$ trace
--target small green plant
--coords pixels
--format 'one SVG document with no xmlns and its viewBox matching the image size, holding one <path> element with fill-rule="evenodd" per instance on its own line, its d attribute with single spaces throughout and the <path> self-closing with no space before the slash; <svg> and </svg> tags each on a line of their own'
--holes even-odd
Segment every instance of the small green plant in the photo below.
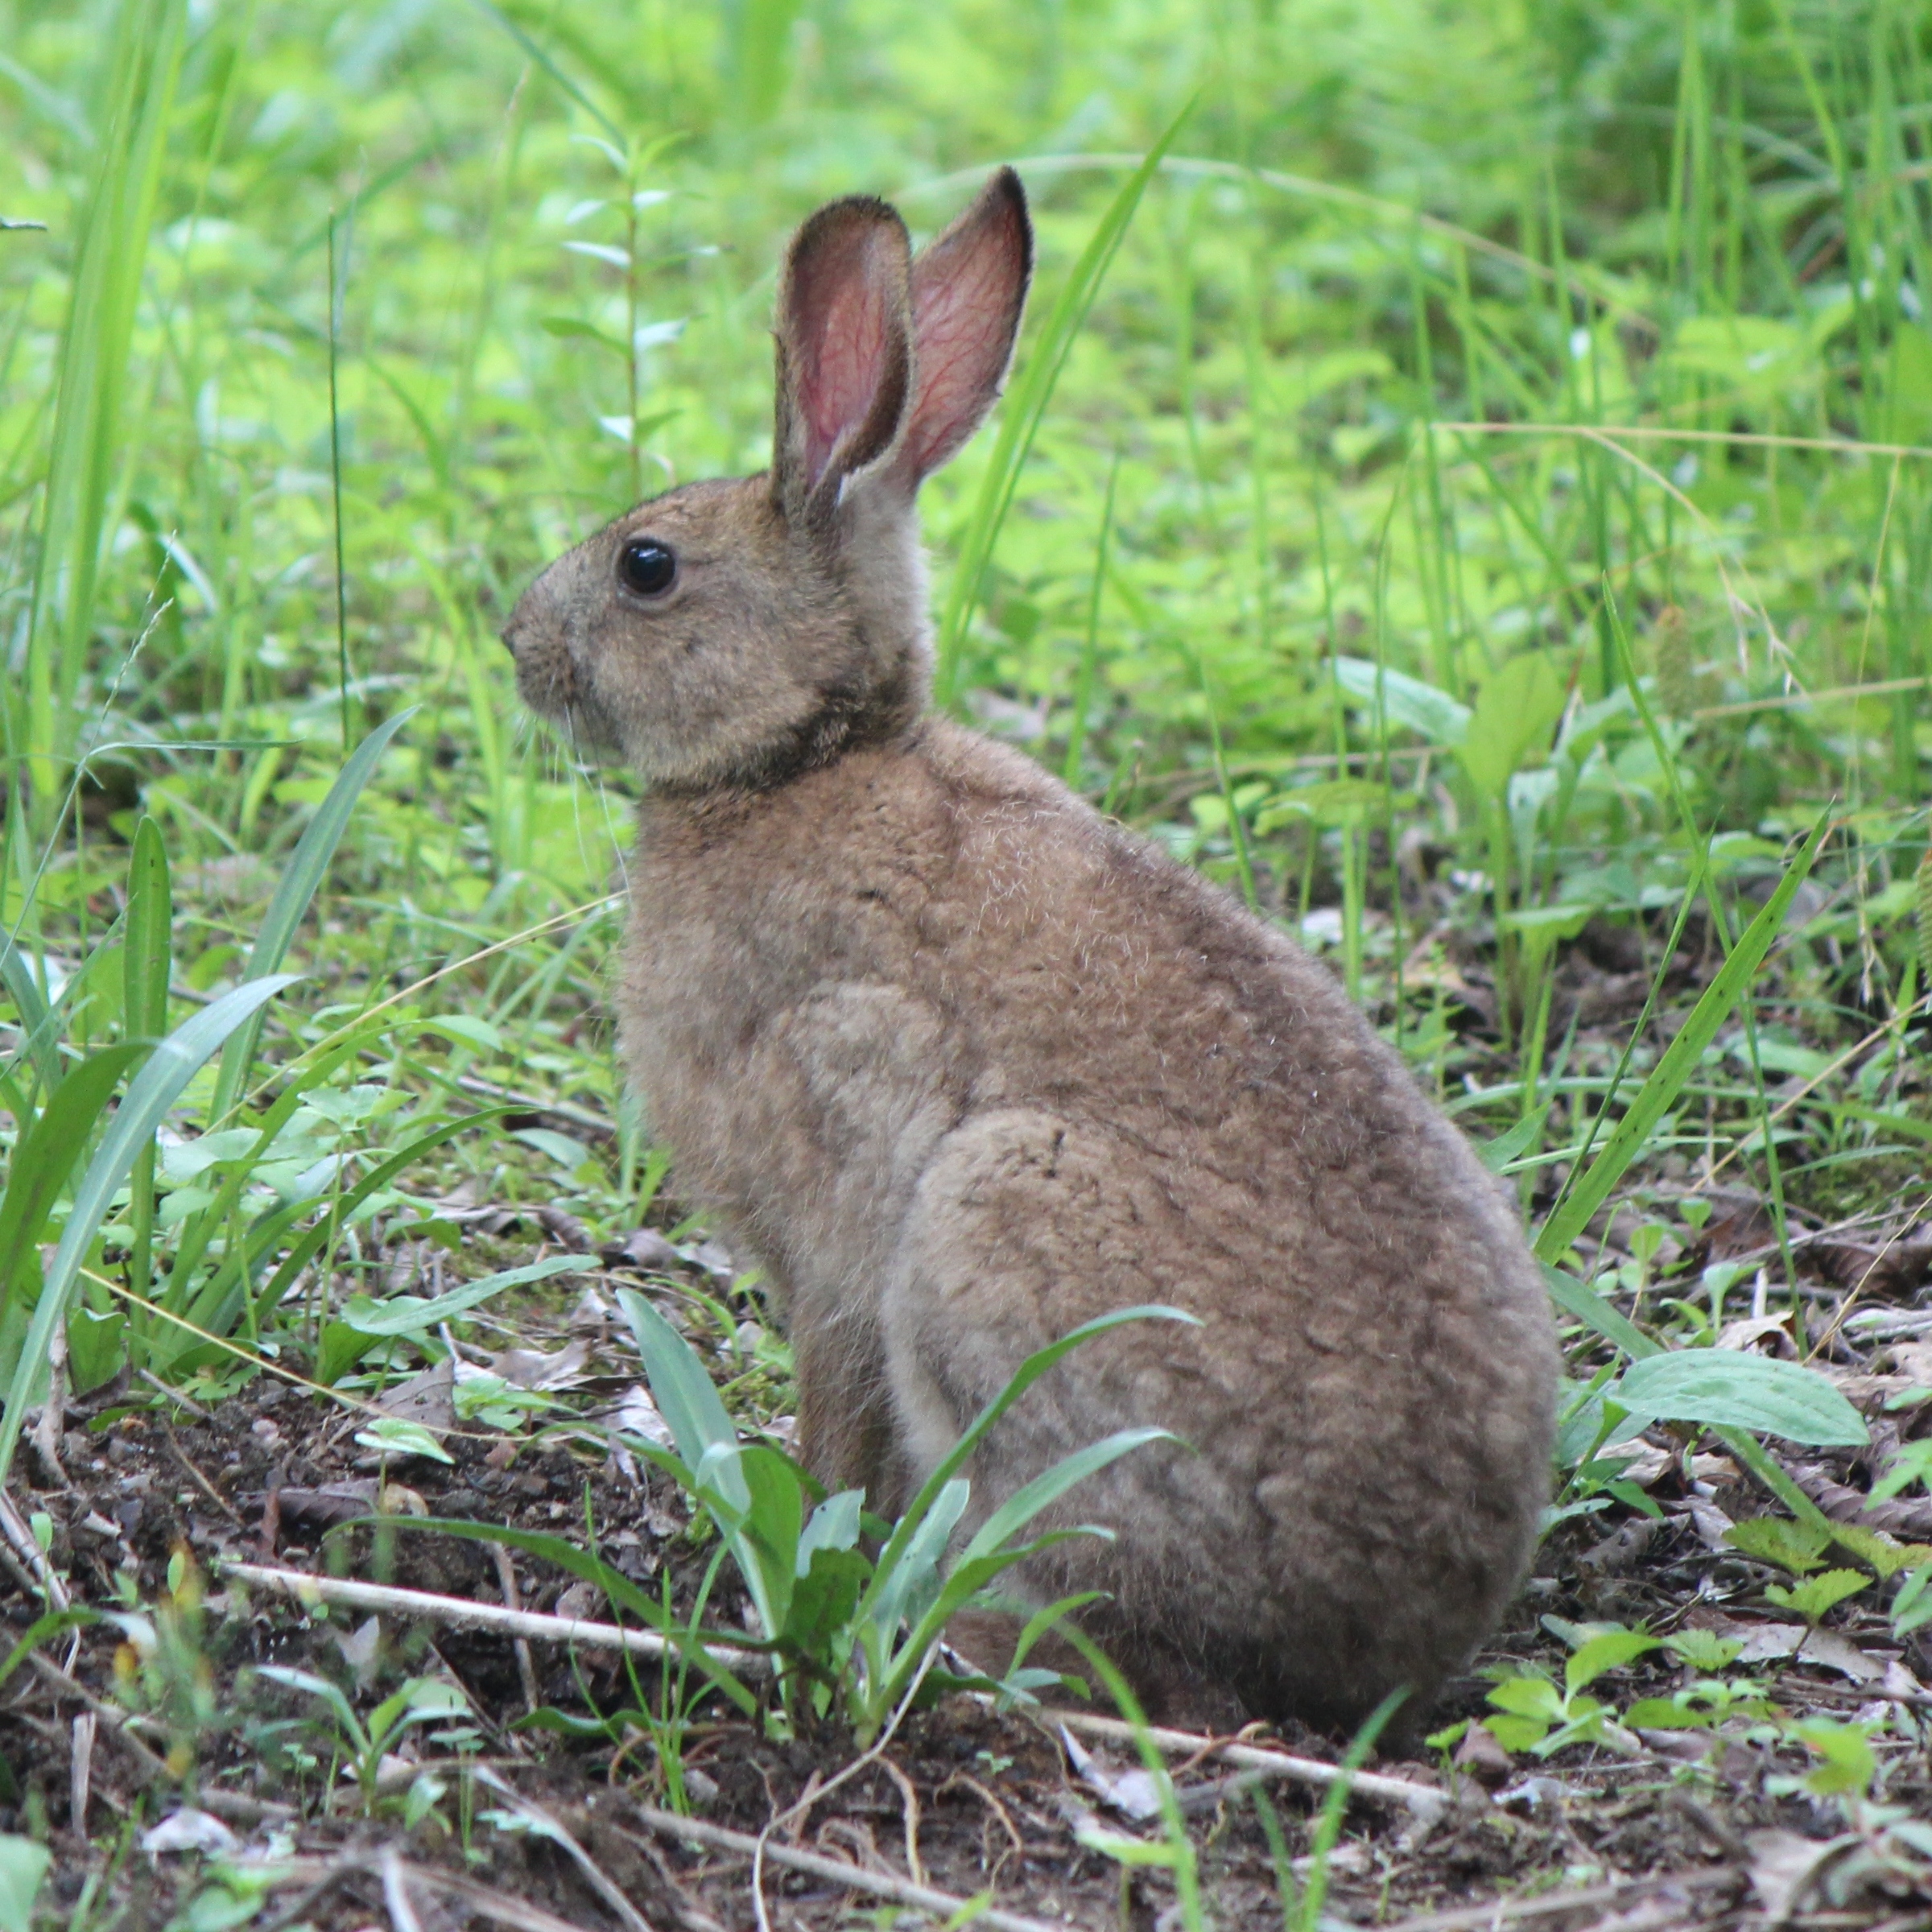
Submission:
<svg viewBox="0 0 1932 1932">
<path fill-rule="evenodd" d="M 1080 1480 L 1140 1447 L 1171 1438 L 1158 1428 L 1125 1429 L 1067 1457 L 997 1506 L 955 1553 L 952 1545 L 970 1502 L 970 1484 L 959 1474 L 976 1447 L 1016 1400 L 1074 1348 L 1129 1321 L 1191 1319 L 1175 1309 L 1153 1307 L 1129 1309 L 1087 1323 L 1029 1358 L 931 1475 L 873 1557 L 862 1546 L 866 1525 L 861 1492 L 824 1496 L 807 1474 L 776 1449 L 741 1439 L 701 1362 L 679 1331 L 642 1294 L 623 1290 L 618 1298 L 641 1352 L 655 1400 L 675 1435 L 677 1455 L 634 1439 L 630 1446 L 670 1472 L 713 1520 L 750 1596 L 762 1638 L 781 1659 L 781 1695 L 795 1719 L 840 1706 L 861 1742 L 869 1742 L 929 1671 L 932 1650 L 948 1620 L 1014 1564 L 1067 1537 L 1108 1534 L 1089 1526 L 1019 1540 L 1027 1525 Z M 1023 1656 L 1052 1613 L 1029 1624 L 1005 1688 L 1024 1695 L 1051 1677 L 1024 1669 Z"/>
<path fill-rule="evenodd" d="M 1764 1593 L 1770 1603 L 1801 1616 L 1808 1624 L 1817 1625 L 1835 1606 L 1869 1587 L 1872 1579 L 1860 1571 L 1835 1568 L 1807 1577 L 1790 1587 L 1769 1583 Z"/>
<path fill-rule="evenodd" d="M 1774 1796 L 1801 1791 L 1815 1798 L 1835 1800 L 1851 1811 L 1870 1795 L 1878 1768 L 1871 1742 L 1876 1725 L 1814 1717 L 1786 1725 L 1781 1734 L 1787 1739 L 1803 1744 L 1818 1760 L 1810 1770 L 1798 1775 L 1774 1775 L 1765 1778 L 1765 1789 Z"/>
<path fill-rule="evenodd" d="M 829 1496 L 796 1462 L 769 1444 L 741 1437 L 701 1360 L 679 1331 L 642 1295 L 625 1289 L 617 1298 L 638 1342 L 656 1404 L 672 1432 L 675 1449 L 625 1435 L 625 1446 L 673 1476 L 718 1534 L 718 1549 L 691 1620 L 684 1623 L 597 1556 L 554 1536 L 456 1520 L 398 1524 L 521 1548 L 599 1586 L 617 1610 L 665 1636 L 685 1671 L 696 1670 L 749 1715 L 759 1708 L 755 1694 L 715 1653 L 719 1644 L 767 1651 L 777 1662 L 778 1723 L 791 1730 L 836 1711 L 868 1744 L 910 1695 L 952 1686 L 956 1680 L 932 1666 L 935 1648 L 948 1620 L 969 1603 L 988 1600 L 998 1576 L 1026 1558 L 1069 1537 L 1108 1534 L 1091 1525 L 1022 1539 L 1026 1526 L 1082 1480 L 1137 1448 L 1172 1438 L 1158 1428 L 1125 1429 L 1063 1459 L 994 1509 L 963 1542 L 957 1537 L 970 1501 L 970 1484 L 958 1472 L 1009 1406 L 1075 1348 L 1131 1320 L 1194 1319 L 1160 1306 L 1128 1309 L 1082 1325 L 1028 1359 L 935 1469 L 895 1525 L 869 1517 L 858 1490 Z M 1058 1678 L 1025 1665 L 1025 1655 L 1059 1617 L 1088 1600 L 1081 1596 L 1036 1611 L 1022 1631 L 1007 1676 L 999 1683 L 975 1682 L 1023 1699 Z M 720 1562 L 730 1560 L 750 1600 L 756 1629 L 746 1633 L 700 1627 Z"/>
<path fill-rule="evenodd" d="M 1620 1627 L 1567 1627 L 1560 1633 L 1573 1645 L 1560 1686 L 1539 1670 L 1499 1666 L 1493 1672 L 1495 1684 L 1487 1699 L 1497 1715 L 1484 1717 L 1485 1726 L 1505 1749 L 1546 1757 L 1572 1744 L 1589 1743 L 1633 1754 L 1640 1747 L 1616 1719 L 1615 1707 L 1588 1694 L 1588 1688 L 1608 1672 L 1660 1648 L 1660 1640 Z"/>
<path fill-rule="evenodd" d="M 112 1614 L 123 1636 L 112 1663 L 116 1699 L 142 1721 L 159 1727 L 166 1739 L 165 1762 L 171 1775 L 186 1784 L 192 1782 L 205 1737 L 224 1723 L 214 1672 L 206 1647 L 201 1575 L 186 1549 L 177 1549 L 169 1559 L 166 1587 L 148 1616 L 135 1609 Z"/>
<path fill-rule="evenodd" d="M 1686 1668 L 1686 1681 L 1666 1696 L 1637 1699 L 1624 1714 L 1623 1723 L 1634 1729 L 1710 1729 L 1735 1715 L 1767 1719 L 1776 1715 L 1760 1681 L 1717 1675 L 1734 1662 L 1743 1649 L 1742 1641 L 1695 1628 L 1670 1633 L 1662 1640 L 1663 1649 Z"/>
<path fill-rule="evenodd" d="M 357 1715 L 353 1703 L 339 1685 L 314 1674 L 288 1666 L 258 1666 L 258 1676 L 310 1696 L 321 1705 L 324 1715 L 308 1720 L 311 1728 L 326 1740 L 332 1752 L 331 1784 L 337 1767 L 345 1765 L 353 1777 L 364 1815 L 374 1816 L 385 1795 L 386 1758 L 407 1732 L 422 1725 L 468 1717 L 469 1707 L 461 1691 L 446 1681 L 423 1677 L 411 1678 L 375 1706 L 365 1720 Z M 427 1815 L 443 1794 L 443 1782 L 427 1769 L 417 1771 L 403 1793 L 400 1809 L 405 1827 L 412 1827 Z"/>
</svg>

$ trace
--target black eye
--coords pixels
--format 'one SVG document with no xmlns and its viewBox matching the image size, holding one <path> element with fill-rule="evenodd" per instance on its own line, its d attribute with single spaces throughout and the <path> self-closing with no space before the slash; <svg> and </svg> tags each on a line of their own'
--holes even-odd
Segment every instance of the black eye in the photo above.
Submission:
<svg viewBox="0 0 1932 1932">
<path fill-rule="evenodd" d="M 663 594 L 671 586 L 676 575 L 676 561 L 673 552 L 662 543 L 643 538 L 626 543 L 619 554 L 618 572 L 626 588 L 640 595 L 649 597 Z"/>
</svg>

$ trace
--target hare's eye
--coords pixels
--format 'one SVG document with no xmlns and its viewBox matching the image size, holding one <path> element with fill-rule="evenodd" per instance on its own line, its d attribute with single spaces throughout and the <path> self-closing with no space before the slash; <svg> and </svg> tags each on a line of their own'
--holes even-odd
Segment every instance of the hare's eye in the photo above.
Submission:
<svg viewBox="0 0 1932 1932">
<path fill-rule="evenodd" d="M 670 588 L 676 573 L 676 562 L 673 551 L 659 542 L 647 539 L 632 541 L 623 547 L 618 559 L 618 572 L 625 585 L 637 594 L 649 597 L 660 595 Z"/>
</svg>

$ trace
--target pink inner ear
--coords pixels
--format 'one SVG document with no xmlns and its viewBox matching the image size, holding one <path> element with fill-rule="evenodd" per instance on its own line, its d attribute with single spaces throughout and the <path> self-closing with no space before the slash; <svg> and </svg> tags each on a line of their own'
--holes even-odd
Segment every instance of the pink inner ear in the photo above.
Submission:
<svg viewBox="0 0 1932 1932">
<path fill-rule="evenodd" d="M 915 326 L 917 394 L 903 436 L 898 464 L 919 479 L 939 466 L 967 440 L 990 405 L 1009 355 L 1015 320 L 1016 284 L 1021 274 L 1019 245 L 1009 223 L 1001 220 L 935 250 L 914 264 L 913 295 Z"/>
<path fill-rule="evenodd" d="M 799 333 L 802 351 L 798 397 L 807 427 L 806 487 L 815 486 L 842 436 L 865 423 L 884 376 L 888 344 L 888 303 L 868 239 L 855 237 L 854 244 L 814 279 L 814 287 L 801 292 Z"/>
</svg>

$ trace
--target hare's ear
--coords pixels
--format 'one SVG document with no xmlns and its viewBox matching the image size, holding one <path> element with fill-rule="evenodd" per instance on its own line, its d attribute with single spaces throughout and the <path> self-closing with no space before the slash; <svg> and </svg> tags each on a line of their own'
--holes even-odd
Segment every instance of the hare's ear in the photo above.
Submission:
<svg viewBox="0 0 1932 1932">
<path fill-rule="evenodd" d="M 774 464 L 774 490 L 787 516 L 816 521 L 836 504 L 842 480 L 887 450 L 899 431 L 910 383 L 910 248 L 903 223 L 891 206 L 872 198 L 853 197 L 828 204 L 805 221 L 788 250 L 779 297 L 777 338 L 777 402 Z"/>
<path fill-rule="evenodd" d="M 1011 167 L 997 170 L 970 207 L 920 253 L 911 266 L 914 386 L 901 440 L 886 469 L 908 492 L 958 452 L 975 431 L 997 398 L 1010 361 L 1024 307 L 1032 266 L 1033 236 L 1023 188 Z"/>
</svg>

